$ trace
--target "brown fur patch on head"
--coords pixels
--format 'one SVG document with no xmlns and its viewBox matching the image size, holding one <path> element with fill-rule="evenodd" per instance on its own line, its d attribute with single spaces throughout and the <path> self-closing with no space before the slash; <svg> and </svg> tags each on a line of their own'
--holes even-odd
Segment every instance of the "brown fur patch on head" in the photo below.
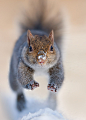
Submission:
<svg viewBox="0 0 86 120">
<path fill-rule="evenodd" d="M 48 37 L 44 35 L 45 36 L 41 36 L 35 35 L 33 39 L 31 41 L 31 46 L 34 48 L 32 49 L 38 52 L 40 51 L 38 50 L 43 50 L 44 52 L 48 52 L 49 48 L 49 47 L 52 43 L 52 42 Z"/>
<path fill-rule="evenodd" d="M 50 64 L 52 64 L 50 63 L 54 61 L 56 57 L 56 53 L 53 42 L 50 38 L 45 35 L 43 36 L 36 35 L 31 39 L 30 44 L 31 48 L 32 46 L 32 51 L 30 52 L 28 51 L 29 58 L 30 62 L 33 62 L 31 63 L 36 64 L 38 60 L 39 52 L 41 51 L 45 52 L 43 54 L 45 55 L 46 53 L 46 58 L 45 62 L 46 60 L 45 64 L 48 64 L 46 63 Z M 53 47 L 53 51 L 50 50 L 51 46 Z"/>
</svg>

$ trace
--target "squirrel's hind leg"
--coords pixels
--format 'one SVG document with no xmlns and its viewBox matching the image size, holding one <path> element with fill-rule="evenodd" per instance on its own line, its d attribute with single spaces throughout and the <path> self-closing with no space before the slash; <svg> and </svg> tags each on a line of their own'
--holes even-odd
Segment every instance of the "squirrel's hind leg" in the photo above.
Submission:
<svg viewBox="0 0 86 120">
<path fill-rule="evenodd" d="M 25 109 L 26 103 L 26 102 L 23 92 L 22 87 L 18 84 L 16 79 L 14 79 L 15 77 L 11 77 L 10 81 L 10 85 L 14 92 L 16 92 L 17 96 L 16 101 L 16 105 L 18 110 L 21 111 L 24 109 Z M 12 76 L 12 74 L 10 75 Z"/>
<path fill-rule="evenodd" d="M 26 101 L 23 93 L 21 93 L 17 95 L 17 109 L 20 111 L 24 110 L 26 107 Z"/>
<path fill-rule="evenodd" d="M 23 90 L 20 84 L 18 83 L 16 75 L 14 71 L 13 62 L 11 59 L 10 69 L 9 78 L 10 85 L 13 91 L 15 92 L 17 96 L 16 101 L 17 108 L 20 112 L 21 111 L 25 108 L 26 105 L 26 101 L 23 93 Z"/>
</svg>

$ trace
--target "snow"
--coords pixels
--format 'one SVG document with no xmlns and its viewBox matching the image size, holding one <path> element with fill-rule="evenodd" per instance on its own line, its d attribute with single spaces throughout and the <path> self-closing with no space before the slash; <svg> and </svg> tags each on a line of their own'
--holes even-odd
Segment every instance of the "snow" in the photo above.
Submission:
<svg viewBox="0 0 86 120">
<path fill-rule="evenodd" d="M 46 58 L 46 53 L 43 55 L 39 55 L 38 57 L 39 61 L 41 59 L 45 60 Z"/>
<path fill-rule="evenodd" d="M 26 98 L 27 103 L 26 106 L 27 106 L 26 109 L 21 112 L 18 111 L 16 107 L 16 95 L 12 93 L 13 94 L 9 94 L 9 96 L 7 95 L 3 96 L 3 104 L 5 108 L 6 114 L 8 115 L 8 119 L 6 120 L 65 120 L 62 115 L 62 114 L 57 111 L 53 111 L 52 108 L 51 110 L 47 104 L 47 101 L 45 100 L 40 99 L 42 100 L 40 100 L 36 98 L 32 97 L 28 95 Z"/>
<path fill-rule="evenodd" d="M 20 120 L 65 120 L 61 114 L 48 108 L 44 108 L 46 109 L 40 109 L 39 111 L 32 114 L 30 113 L 26 116 L 25 116 Z"/>
</svg>

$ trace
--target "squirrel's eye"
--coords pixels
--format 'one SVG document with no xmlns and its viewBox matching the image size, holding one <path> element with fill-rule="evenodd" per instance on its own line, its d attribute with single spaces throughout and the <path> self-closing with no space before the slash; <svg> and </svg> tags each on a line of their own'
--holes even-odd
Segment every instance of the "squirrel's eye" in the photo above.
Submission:
<svg viewBox="0 0 86 120">
<path fill-rule="evenodd" d="M 51 46 L 50 49 L 50 51 L 53 51 L 53 46 Z"/>
<path fill-rule="evenodd" d="M 32 51 L 32 47 L 30 45 L 29 50 L 30 51 Z"/>
</svg>

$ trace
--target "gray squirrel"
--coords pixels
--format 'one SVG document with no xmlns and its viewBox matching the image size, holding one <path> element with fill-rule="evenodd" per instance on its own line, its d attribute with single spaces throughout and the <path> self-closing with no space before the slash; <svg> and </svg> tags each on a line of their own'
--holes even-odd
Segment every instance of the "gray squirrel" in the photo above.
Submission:
<svg viewBox="0 0 86 120">
<path fill-rule="evenodd" d="M 48 86 L 45 87 L 49 88 L 47 89 L 53 92 L 57 92 L 59 88 L 60 88 L 63 82 L 64 78 L 64 73 L 62 61 L 62 39 L 63 33 L 59 30 L 62 30 L 62 19 L 59 19 L 57 12 L 56 10 L 56 14 L 49 19 L 48 19 L 50 14 L 48 12 L 45 16 L 46 10 L 43 10 L 46 9 L 46 5 L 44 8 L 44 6 L 46 2 L 45 0 L 39 0 L 38 3 L 38 12 L 37 9 L 34 10 L 35 2 L 35 0 L 33 0 L 33 5 L 30 12 L 32 11 L 36 11 L 35 12 L 30 19 L 29 13 L 27 16 L 28 19 L 23 23 L 22 24 L 22 34 L 16 42 L 14 48 L 12 55 L 10 64 L 9 77 L 10 85 L 13 90 L 17 93 L 17 108 L 20 112 L 21 111 L 25 108 L 26 102 L 23 92 L 23 89 L 21 88 L 25 88 L 31 90 L 32 90 L 35 88 L 40 87 L 39 83 L 35 81 L 34 74 L 37 71 L 46 73 L 49 77 L 49 81 Z"/>
</svg>

